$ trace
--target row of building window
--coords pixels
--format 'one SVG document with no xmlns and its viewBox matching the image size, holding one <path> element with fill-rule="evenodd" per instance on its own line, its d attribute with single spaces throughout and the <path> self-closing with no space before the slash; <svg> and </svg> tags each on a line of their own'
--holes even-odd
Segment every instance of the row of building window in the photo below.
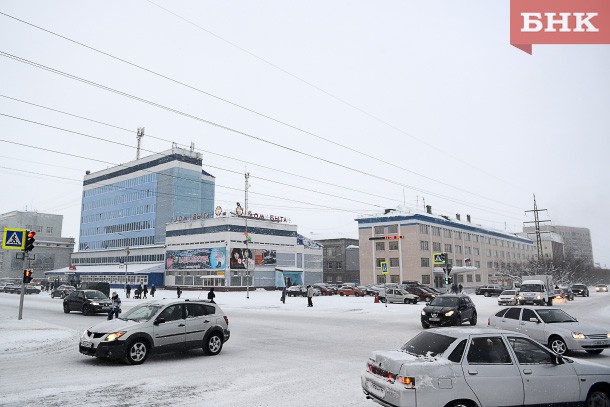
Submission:
<svg viewBox="0 0 610 407">
<path fill-rule="evenodd" d="M 332 269 L 334 268 L 338 270 L 342 269 L 342 262 L 338 261 L 336 262 L 329 262 L 327 263 L 328 267 L 328 269 Z"/>
<path fill-rule="evenodd" d="M 125 256 L 109 256 L 105 257 L 76 258 L 72 260 L 73 265 L 98 264 L 116 264 L 125 262 Z M 157 254 L 155 255 L 145 255 L 129 256 L 127 259 L 127 263 L 152 262 L 162 262 L 166 259 L 164 254 Z"/>
<path fill-rule="evenodd" d="M 81 221 L 83 224 L 118 218 L 135 216 L 140 215 L 151 213 L 155 213 L 156 209 L 156 204 L 147 204 L 144 205 L 105 212 L 88 215 L 81 218 Z"/>
<path fill-rule="evenodd" d="M 112 184 L 99 187 L 84 191 L 83 196 L 86 197 L 95 196 L 106 193 L 133 187 L 152 182 L 156 182 L 157 177 L 157 173 L 152 173 L 143 176 L 129 179 L 124 181 L 118 182 Z"/>
<path fill-rule="evenodd" d="M 26 225 L 26 229 L 32 231 L 34 231 L 38 233 L 42 233 L 43 229 L 44 231 L 44 226 L 36 225 Z M 46 233 L 50 234 L 53 233 L 53 227 L 49 226 L 47 227 L 46 228 Z"/>
<path fill-rule="evenodd" d="M 144 220 L 146 221 L 132 222 L 115 225 L 102 226 L 93 228 L 83 229 L 81 231 L 81 236 L 89 236 L 107 234 L 115 233 L 120 232 L 137 231 L 150 229 L 154 229 L 155 225 L 154 221 Z"/>
<path fill-rule="evenodd" d="M 136 246 L 151 245 L 155 243 L 154 236 L 144 236 L 142 237 L 129 238 L 121 239 L 115 239 L 100 241 L 79 243 L 79 250 L 92 250 L 112 248 L 118 248 L 132 246 Z"/>
<path fill-rule="evenodd" d="M 474 241 L 476 243 L 483 241 L 485 244 L 522 250 L 533 251 L 533 244 L 518 243 L 501 239 L 465 232 L 457 231 L 449 229 L 445 229 L 435 226 L 431 226 L 424 224 L 419 224 L 419 234 L 430 235 L 430 229 L 432 229 L 432 236 L 442 236 L 446 238 L 452 238 L 455 240 Z"/>
<path fill-rule="evenodd" d="M 118 274 L 114 275 L 80 275 L 80 282 L 107 282 L 111 284 L 118 284 L 125 285 L 125 275 Z M 148 284 L 148 275 L 127 275 L 127 284 L 133 285 L 137 285 L 141 284 L 146 285 Z"/>
<path fill-rule="evenodd" d="M 155 195 L 155 192 L 150 189 L 145 190 L 126 193 L 119 196 L 92 201 L 83 204 L 82 210 L 85 211 L 101 208 L 109 206 L 113 206 L 129 202 L 132 202 L 156 196 Z"/>
</svg>

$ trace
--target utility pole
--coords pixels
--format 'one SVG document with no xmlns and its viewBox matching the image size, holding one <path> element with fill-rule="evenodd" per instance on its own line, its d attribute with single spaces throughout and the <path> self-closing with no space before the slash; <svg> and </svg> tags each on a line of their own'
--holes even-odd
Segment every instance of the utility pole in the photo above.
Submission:
<svg viewBox="0 0 610 407">
<path fill-rule="evenodd" d="M 535 232 L 527 232 L 527 234 L 535 234 L 536 236 L 537 250 L 538 262 L 541 263 L 543 259 L 541 233 L 552 233 L 549 231 L 540 231 L 540 223 L 545 222 L 550 222 L 550 220 L 539 220 L 539 212 L 547 211 L 547 209 L 538 209 L 536 199 L 533 193 L 534 203 L 534 209 L 525 211 L 525 213 L 532 212 L 534 213 L 534 221 L 523 222 L 525 223 L 523 224 L 534 223 L 535 227 Z"/>
<path fill-rule="evenodd" d="M 137 129 L 137 146 L 136 159 L 137 161 L 140 157 L 141 141 L 142 137 L 143 139 L 145 127 L 141 127 Z"/>
<path fill-rule="evenodd" d="M 249 174 L 247 171 L 245 174 L 245 202 L 244 206 L 245 226 L 245 232 L 246 238 L 245 242 L 246 246 L 246 256 L 243 257 L 246 261 L 247 299 L 249 299 L 249 262 L 250 254 L 248 246 L 249 239 L 248 236 L 248 202 Z"/>
</svg>

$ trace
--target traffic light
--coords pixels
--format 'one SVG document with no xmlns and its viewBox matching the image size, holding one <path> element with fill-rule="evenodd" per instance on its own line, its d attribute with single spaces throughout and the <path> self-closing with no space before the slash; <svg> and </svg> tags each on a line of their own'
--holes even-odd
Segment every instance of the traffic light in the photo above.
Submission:
<svg viewBox="0 0 610 407">
<path fill-rule="evenodd" d="M 32 279 L 33 273 L 31 269 L 28 269 L 24 270 L 23 278 L 23 282 L 27 284 L 28 283 L 30 283 Z"/>
<path fill-rule="evenodd" d="M 31 251 L 34 247 L 35 238 L 36 232 L 32 231 L 27 231 L 27 236 L 26 243 L 24 251 L 27 252 Z"/>
<path fill-rule="evenodd" d="M 452 277 L 445 277 L 445 285 L 449 285 L 452 284 Z"/>
</svg>

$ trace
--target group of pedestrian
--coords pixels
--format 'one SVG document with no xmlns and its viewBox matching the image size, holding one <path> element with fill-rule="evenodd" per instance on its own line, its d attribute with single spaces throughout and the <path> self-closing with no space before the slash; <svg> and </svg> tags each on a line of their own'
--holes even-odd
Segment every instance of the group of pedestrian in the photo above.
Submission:
<svg viewBox="0 0 610 407">
<path fill-rule="evenodd" d="M 134 299 L 147 299 L 147 296 L 149 292 L 148 288 L 146 284 L 141 284 L 135 289 L 134 294 Z M 131 285 L 128 284 L 126 287 L 126 298 L 130 298 L 131 291 L 132 289 Z M 154 284 L 151 285 L 150 291 L 151 297 L 154 297 L 155 291 L 156 293 L 156 288 Z"/>
<path fill-rule="evenodd" d="M 462 293 L 463 289 L 463 287 L 461 283 L 457 285 L 455 284 L 454 283 L 451 287 L 451 293 L 455 294 Z"/>
<path fill-rule="evenodd" d="M 308 307 L 313 307 L 313 303 L 312 300 L 314 293 L 314 288 L 310 285 L 308 285 L 306 290 L 306 294 L 308 301 Z M 281 299 L 282 303 L 286 304 L 285 303 L 285 302 L 287 295 L 287 285 L 285 284 L 282 290 Z"/>
</svg>

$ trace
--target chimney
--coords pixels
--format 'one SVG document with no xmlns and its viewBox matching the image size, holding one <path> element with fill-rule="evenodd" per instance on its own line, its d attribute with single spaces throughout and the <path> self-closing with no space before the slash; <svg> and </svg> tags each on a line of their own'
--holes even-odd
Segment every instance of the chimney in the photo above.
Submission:
<svg viewBox="0 0 610 407">
<path fill-rule="evenodd" d="M 470 223 L 471 223 L 471 217 L 468 213 L 467 215 L 467 222 Z"/>
<path fill-rule="evenodd" d="M 426 205 L 426 211 L 428 214 L 432 214 L 432 209 L 431 205 Z"/>
<path fill-rule="evenodd" d="M 90 175 L 90 171 L 88 169 L 86 172 L 86 175 Z"/>
<path fill-rule="evenodd" d="M 456 214 L 456 218 L 459 222 L 461 220 L 461 216 L 458 212 L 458 214 Z"/>
</svg>

